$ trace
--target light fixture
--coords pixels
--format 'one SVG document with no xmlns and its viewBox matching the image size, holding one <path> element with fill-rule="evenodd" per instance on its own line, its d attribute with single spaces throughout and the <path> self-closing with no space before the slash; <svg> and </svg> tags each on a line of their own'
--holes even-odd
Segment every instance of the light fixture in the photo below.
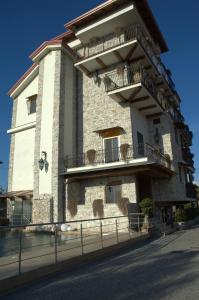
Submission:
<svg viewBox="0 0 199 300">
<path fill-rule="evenodd" d="M 44 167 L 44 165 L 45 167 L 47 163 L 48 165 L 47 160 L 47 152 L 43 151 L 41 153 L 41 157 L 39 161 L 39 169 L 42 171 Z"/>
</svg>

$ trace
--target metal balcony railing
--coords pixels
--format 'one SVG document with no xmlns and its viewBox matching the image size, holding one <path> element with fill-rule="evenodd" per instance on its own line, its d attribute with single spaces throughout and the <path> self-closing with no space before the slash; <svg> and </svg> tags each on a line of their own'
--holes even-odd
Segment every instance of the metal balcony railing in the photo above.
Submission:
<svg viewBox="0 0 199 300">
<path fill-rule="evenodd" d="M 107 164 L 117 162 L 128 162 L 131 160 L 141 158 L 148 158 L 149 162 L 159 164 L 167 168 L 171 169 L 171 163 L 170 159 L 152 146 L 148 144 L 141 144 L 137 147 L 129 146 L 125 152 L 120 148 L 113 148 L 111 152 L 103 150 L 90 150 L 85 153 L 80 154 L 75 156 L 67 156 L 65 159 L 65 169 L 87 166 L 94 166 L 100 164 Z M 92 156 L 87 152 L 92 151 Z"/>
<path fill-rule="evenodd" d="M 153 78 L 149 76 L 142 65 L 138 64 L 136 65 L 129 65 L 131 66 L 124 65 L 113 71 L 106 74 L 104 78 L 104 81 L 106 92 L 110 92 L 120 88 L 126 87 L 134 84 L 141 83 L 147 88 L 150 93 L 161 106 L 164 110 L 167 106 L 167 100 L 164 96 L 162 92 L 158 89 L 155 83 Z"/>
<path fill-rule="evenodd" d="M 186 194 L 188 198 L 196 199 L 197 197 L 197 192 L 196 188 L 193 183 L 189 182 L 187 183 L 186 184 Z"/>
<path fill-rule="evenodd" d="M 147 54 L 149 58 L 158 71 L 164 78 L 172 90 L 175 91 L 175 85 L 171 78 L 171 74 L 166 68 L 159 57 L 155 54 L 152 43 L 149 38 L 145 35 L 141 26 L 137 24 L 134 24 L 123 28 L 119 28 L 113 32 L 102 37 L 98 38 L 92 38 L 89 43 L 83 45 L 79 48 L 76 51 L 80 59 L 80 61 L 91 57 L 126 43 L 134 40 L 138 40 L 140 44 Z"/>
</svg>

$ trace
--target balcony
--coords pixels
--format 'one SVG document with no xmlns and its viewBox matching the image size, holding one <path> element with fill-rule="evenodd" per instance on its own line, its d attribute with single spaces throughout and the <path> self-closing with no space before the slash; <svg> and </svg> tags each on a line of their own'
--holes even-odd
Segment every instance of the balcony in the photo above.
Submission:
<svg viewBox="0 0 199 300">
<path fill-rule="evenodd" d="M 121 148 L 115 148 L 110 152 L 102 150 L 90 150 L 80 155 L 74 156 L 67 156 L 65 160 L 65 174 L 70 175 L 81 173 L 97 171 L 109 170 L 129 168 L 135 168 L 136 171 L 142 167 L 148 167 L 148 168 L 144 168 L 148 170 L 150 165 L 158 169 L 157 170 L 168 175 L 172 175 L 173 174 L 171 162 L 168 157 L 157 150 L 152 146 L 148 144 L 141 144 L 137 147 L 129 146 L 125 151 Z"/>
<path fill-rule="evenodd" d="M 187 183 L 186 184 L 186 195 L 188 198 L 197 199 L 197 192 L 196 188 L 194 184 L 190 182 L 189 182 Z"/>
<path fill-rule="evenodd" d="M 192 146 L 193 134 L 191 130 L 190 132 L 189 126 L 185 124 L 183 128 L 182 133 L 185 145 L 188 147 Z"/>
<path fill-rule="evenodd" d="M 125 61 L 129 62 L 136 61 L 140 59 L 144 60 L 146 65 L 150 68 L 153 67 L 156 73 L 160 78 L 159 84 L 164 85 L 166 89 L 170 89 L 176 94 L 174 82 L 172 80 L 170 71 L 166 69 L 160 58 L 158 57 L 153 49 L 153 45 L 149 38 L 145 35 L 141 26 L 137 24 L 132 25 L 127 27 L 122 28 L 118 28 L 117 31 L 111 33 L 103 37 L 98 37 L 91 39 L 89 43 L 83 45 L 76 50 L 79 57 L 78 61 L 75 65 L 76 67 L 80 67 L 84 70 L 89 74 L 122 62 Z"/>
<path fill-rule="evenodd" d="M 167 99 L 160 90 L 157 86 L 155 82 L 155 78 L 151 77 L 146 71 L 143 66 L 138 63 L 135 65 L 128 66 L 122 65 L 118 69 L 113 71 L 106 74 L 104 78 L 104 82 L 106 91 L 113 99 L 119 102 L 123 101 L 128 102 L 133 104 L 145 115 L 161 113 L 166 110 L 168 103 Z"/>
<path fill-rule="evenodd" d="M 182 150 L 182 155 L 183 159 L 188 165 L 189 166 L 192 168 L 194 168 L 194 162 L 193 157 L 194 159 L 194 153 L 193 155 L 188 147 L 184 148 Z"/>
<path fill-rule="evenodd" d="M 173 116 L 174 123 L 176 127 L 181 129 L 184 128 L 185 124 L 185 120 L 183 116 L 179 110 L 176 110 L 173 115 L 172 118 Z"/>
</svg>

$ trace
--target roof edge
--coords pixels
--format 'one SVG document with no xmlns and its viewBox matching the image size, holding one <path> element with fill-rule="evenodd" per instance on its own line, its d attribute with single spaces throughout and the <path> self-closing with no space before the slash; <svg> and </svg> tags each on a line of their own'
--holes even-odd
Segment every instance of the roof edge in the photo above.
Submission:
<svg viewBox="0 0 199 300">
<path fill-rule="evenodd" d="M 18 87 L 28 76 L 33 71 L 38 67 L 38 64 L 37 63 L 33 63 L 32 65 L 20 78 L 10 89 L 7 94 L 11 97 L 11 96 L 13 93 Z"/>
</svg>

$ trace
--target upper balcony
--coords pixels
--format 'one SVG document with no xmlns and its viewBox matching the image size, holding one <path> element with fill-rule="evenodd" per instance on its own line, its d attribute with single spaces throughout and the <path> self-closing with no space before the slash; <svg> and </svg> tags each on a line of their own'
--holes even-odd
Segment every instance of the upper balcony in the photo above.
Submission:
<svg viewBox="0 0 199 300">
<path fill-rule="evenodd" d="M 175 86 L 172 80 L 170 71 L 166 69 L 164 65 L 153 49 L 154 49 L 153 43 L 151 41 L 144 33 L 142 27 L 139 25 L 136 24 L 122 28 L 119 28 L 113 32 L 103 37 L 95 38 L 91 39 L 89 43 L 83 45 L 77 49 L 77 53 L 79 57 L 79 61 L 74 65 L 83 69 L 89 74 L 122 62 L 133 62 L 142 59 L 144 64 L 149 68 L 152 68 L 160 78 L 159 79 L 159 84 L 164 86 L 167 91 L 172 90 L 176 95 Z"/>
<path fill-rule="evenodd" d="M 124 65 L 120 66 L 120 68 L 106 74 L 104 78 L 104 82 L 106 90 L 109 96 L 110 96 L 119 102 L 123 101 L 131 103 L 135 105 L 137 109 L 147 116 L 152 114 L 162 113 L 167 107 L 168 103 L 167 99 L 160 90 L 160 88 L 158 88 L 154 78 L 148 74 L 143 66 L 138 63 L 130 66 Z"/>
<path fill-rule="evenodd" d="M 163 154 L 152 146 L 148 144 L 141 144 L 137 147 L 129 146 L 125 149 L 121 147 L 119 148 L 115 148 L 110 152 L 102 150 L 97 150 L 91 149 L 86 152 L 76 156 L 67 156 L 65 160 L 65 173 L 68 177 L 77 175 L 78 174 L 89 174 L 95 172 L 111 171 L 115 171 L 119 170 L 120 174 L 123 171 L 128 169 L 128 172 L 134 173 L 139 172 L 151 172 L 151 176 L 171 176 L 173 173 L 173 168 L 169 157 Z"/>
<path fill-rule="evenodd" d="M 187 148 L 183 148 L 182 151 L 182 155 L 183 159 L 189 167 L 193 168 L 194 170 L 194 154 L 192 154 L 190 148 L 186 147 Z"/>
<path fill-rule="evenodd" d="M 183 116 L 179 110 L 175 110 L 172 116 L 174 121 L 175 126 L 181 129 L 184 128 L 185 124 L 185 120 Z"/>
</svg>

